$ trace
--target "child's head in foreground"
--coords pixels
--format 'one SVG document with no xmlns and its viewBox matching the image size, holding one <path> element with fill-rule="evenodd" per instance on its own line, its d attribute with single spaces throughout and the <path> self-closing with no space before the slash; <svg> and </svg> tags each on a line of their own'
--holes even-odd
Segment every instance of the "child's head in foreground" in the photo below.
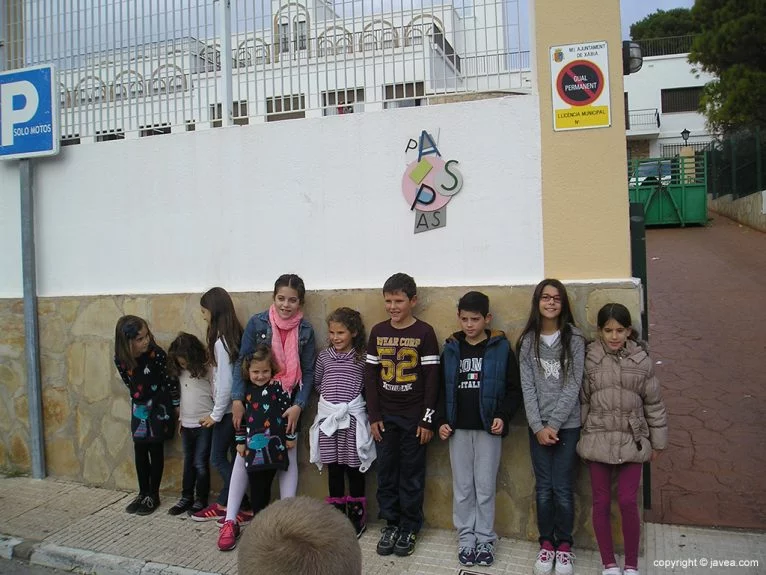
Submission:
<svg viewBox="0 0 766 575">
<path fill-rule="evenodd" d="M 302 496 L 276 501 L 256 515 L 250 527 L 244 532 L 239 545 L 238 575 L 362 575 L 362 560 L 361 549 L 354 529 L 347 517 L 334 508 L 316 499 Z"/>
</svg>

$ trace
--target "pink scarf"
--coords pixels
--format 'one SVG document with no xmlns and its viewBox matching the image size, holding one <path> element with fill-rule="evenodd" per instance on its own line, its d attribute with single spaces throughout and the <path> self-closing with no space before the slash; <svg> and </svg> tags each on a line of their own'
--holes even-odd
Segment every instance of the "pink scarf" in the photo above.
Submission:
<svg viewBox="0 0 766 575">
<path fill-rule="evenodd" d="M 296 385 L 300 384 L 302 377 L 300 364 L 298 340 L 299 325 L 304 313 L 300 310 L 288 320 L 282 319 L 277 312 L 274 303 L 269 307 L 269 320 L 272 327 L 272 336 L 271 347 L 280 371 L 272 378 L 281 382 L 283 389 L 291 394 Z M 286 333 L 284 346 L 280 332 Z"/>
</svg>

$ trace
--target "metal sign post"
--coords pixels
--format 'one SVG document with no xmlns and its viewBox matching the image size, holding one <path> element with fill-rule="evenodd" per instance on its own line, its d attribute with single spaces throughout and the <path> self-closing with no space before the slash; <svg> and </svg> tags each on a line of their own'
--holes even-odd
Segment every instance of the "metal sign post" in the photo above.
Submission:
<svg viewBox="0 0 766 575">
<path fill-rule="evenodd" d="M 25 345 L 32 468 L 33 477 L 40 479 L 46 476 L 44 452 L 42 397 L 39 354 L 39 331 L 36 286 L 36 261 L 34 227 L 34 206 L 31 157 L 54 155 L 59 152 L 59 117 L 56 73 L 52 65 L 29 68 L 0 73 L 0 159 L 19 159 L 20 180 L 23 289 L 25 333 Z"/>
</svg>

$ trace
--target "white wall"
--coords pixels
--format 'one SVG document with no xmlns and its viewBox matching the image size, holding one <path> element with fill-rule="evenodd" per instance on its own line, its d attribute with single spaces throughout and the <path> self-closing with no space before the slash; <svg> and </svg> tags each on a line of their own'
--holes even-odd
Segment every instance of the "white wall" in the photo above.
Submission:
<svg viewBox="0 0 766 575">
<path fill-rule="evenodd" d="M 543 276 L 539 111 L 536 97 L 516 96 L 501 99 L 245 126 L 66 147 L 57 158 L 35 163 L 39 294 L 47 296 L 95 294 L 196 292 L 218 284 L 234 291 L 270 290 L 279 273 L 301 273 L 310 289 L 379 287 L 392 272 L 407 271 L 422 285 L 506 284 L 535 282 Z M 408 138 L 417 138 L 423 128 L 432 132 L 445 159 L 457 159 L 465 181 L 464 189 L 449 203 L 447 228 L 413 235 L 414 216 L 402 196 L 401 181 L 406 165 L 417 158 L 415 152 L 404 153 Z M 17 168 L 0 167 L 0 265 L 0 297 L 21 295 Z"/>
<path fill-rule="evenodd" d="M 703 72 L 693 73 L 694 66 L 687 61 L 688 54 L 646 57 L 642 68 L 638 73 L 624 76 L 624 88 L 628 95 L 629 110 L 657 108 L 661 114 L 661 124 L 659 138 L 661 144 L 683 143 L 680 132 L 686 128 L 691 132 L 691 142 L 697 136 L 708 137 L 704 116 L 695 112 L 663 113 L 661 103 L 661 90 L 666 89 L 703 86 L 715 77 Z"/>
<path fill-rule="evenodd" d="M 0 162 L 0 297 L 16 297 L 22 295 L 21 232 L 19 177 L 17 162 Z"/>
</svg>

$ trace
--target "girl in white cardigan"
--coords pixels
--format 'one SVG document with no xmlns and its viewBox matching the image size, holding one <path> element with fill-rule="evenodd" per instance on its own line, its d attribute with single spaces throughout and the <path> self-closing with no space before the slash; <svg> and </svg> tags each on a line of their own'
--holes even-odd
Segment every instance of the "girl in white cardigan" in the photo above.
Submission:
<svg viewBox="0 0 766 575">
<path fill-rule="evenodd" d="M 362 396 L 366 343 L 365 329 L 359 312 L 348 308 L 338 308 L 328 318 L 329 347 L 320 353 L 317 359 L 315 373 L 315 386 L 320 395 L 319 411 L 310 431 L 311 454 L 309 460 L 321 469 L 323 464 L 328 465 L 329 496 L 326 501 L 346 513 L 360 536 L 366 529 L 365 473 L 375 458 L 375 447 L 371 434 L 364 401 Z M 349 484 L 349 496 L 345 490 L 345 479 L 347 475 Z"/>
</svg>

